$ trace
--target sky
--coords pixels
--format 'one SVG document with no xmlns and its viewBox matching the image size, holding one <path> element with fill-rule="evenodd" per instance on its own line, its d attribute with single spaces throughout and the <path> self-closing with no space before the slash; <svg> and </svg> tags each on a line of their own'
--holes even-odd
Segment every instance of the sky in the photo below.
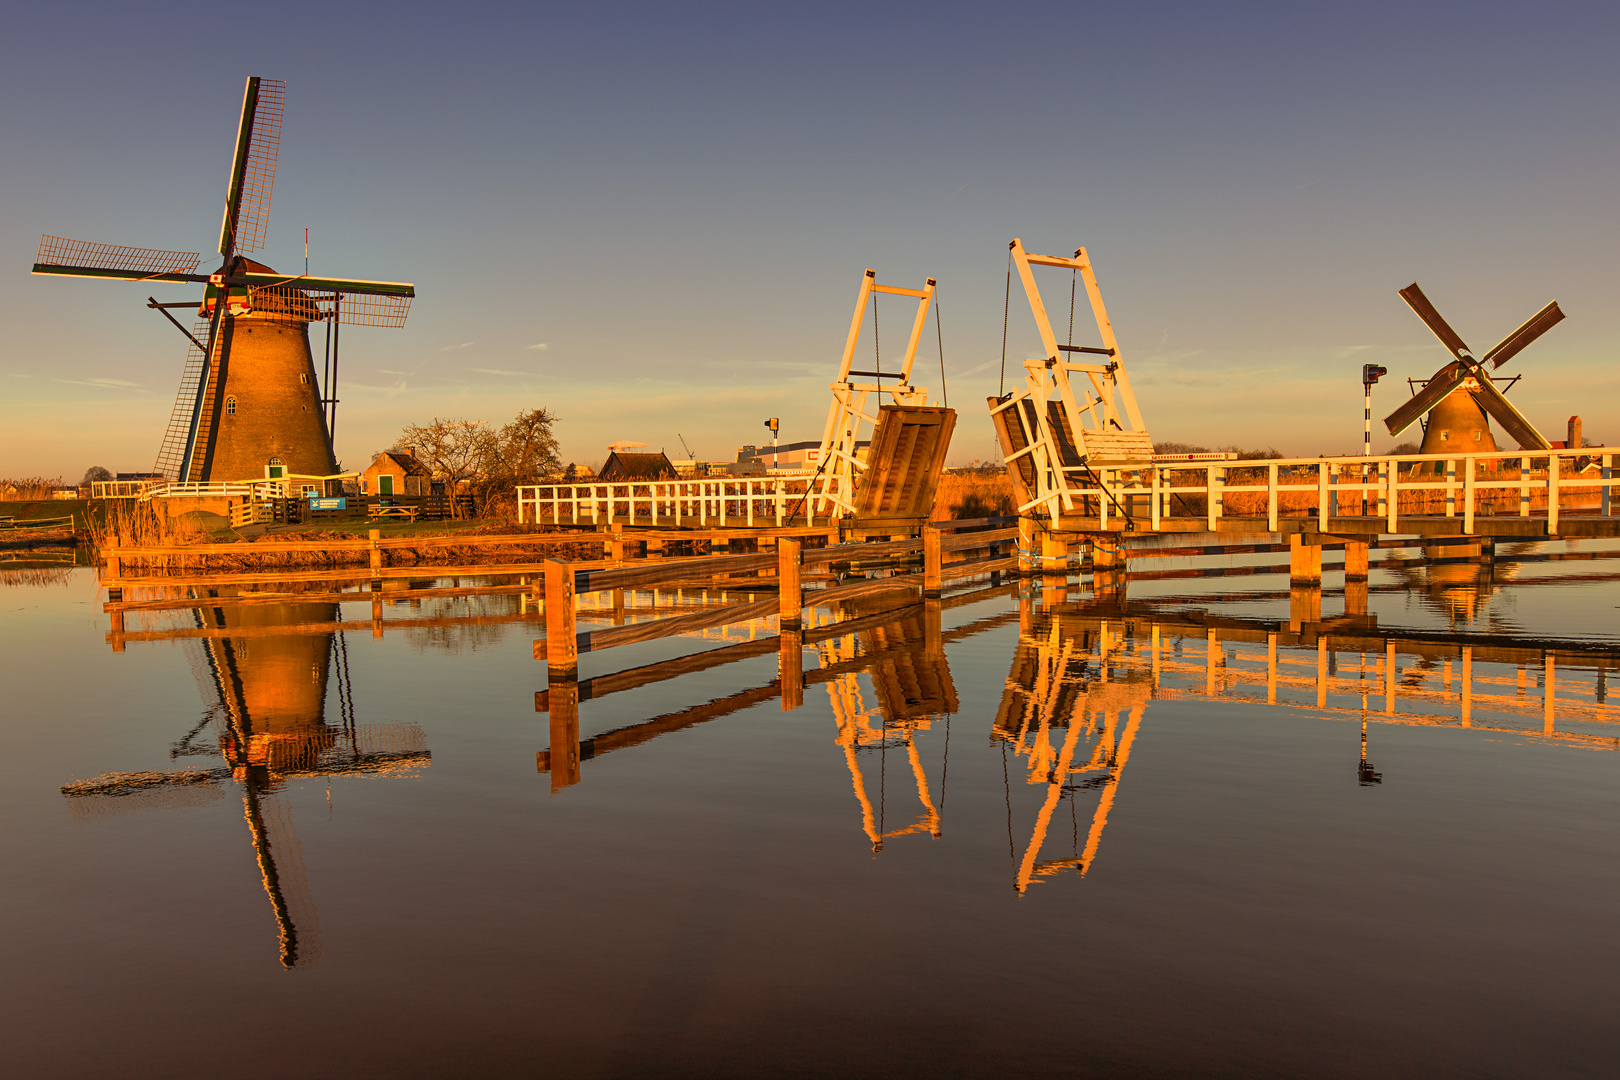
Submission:
<svg viewBox="0 0 1620 1080">
<path fill-rule="evenodd" d="M 196 289 L 29 276 L 40 234 L 202 253 L 214 248 L 246 76 L 286 80 L 286 111 L 267 247 L 256 256 L 281 271 L 300 270 L 308 227 L 311 273 L 415 282 L 418 294 L 405 327 L 344 333 L 336 448 L 344 467 L 362 468 L 408 424 L 455 417 L 503 423 L 525 408 L 552 409 L 565 460 L 599 462 L 615 439 L 726 461 L 778 416 L 783 442 L 819 439 L 862 271 L 904 288 L 937 278 L 941 326 L 930 317 L 913 380 L 959 411 L 951 464 L 996 456 L 984 400 L 1001 389 L 1004 316 L 1009 386 L 1041 348 L 1018 282 L 1006 303 L 1007 242 L 1050 255 L 1088 248 L 1147 427 L 1155 440 L 1275 448 L 1291 456 L 1360 450 L 1362 363 L 1389 368 L 1373 399 L 1383 417 L 1448 358 L 1396 292 L 1415 279 L 1478 355 L 1553 298 L 1569 316 L 1503 370 L 1524 376 L 1509 396 L 1550 439 L 1578 412 L 1593 442 L 1620 442 L 1620 265 L 1620 68 L 1612 58 L 1620 8 L 1598 4 L 424 4 L 60 4 L 11 7 L 0 43 L 0 250 L 14 275 L 0 297 L 0 476 L 79 476 L 92 464 L 128 472 L 151 468 L 178 386 L 185 341 L 144 302 L 189 300 Z M 885 367 L 898 356 L 911 311 L 893 297 L 878 307 Z M 1067 333 L 1067 274 L 1048 269 L 1039 278 L 1060 337 Z M 1081 291 L 1075 342 L 1098 343 Z"/>
</svg>

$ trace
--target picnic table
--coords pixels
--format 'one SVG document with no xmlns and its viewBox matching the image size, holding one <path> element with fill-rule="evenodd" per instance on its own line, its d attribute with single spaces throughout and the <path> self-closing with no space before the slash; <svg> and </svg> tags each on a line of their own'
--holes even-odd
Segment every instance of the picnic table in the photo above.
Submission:
<svg viewBox="0 0 1620 1080">
<path fill-rule="evenodd" d="M 409 506 L 375 503 L 370 503 L 368 507 L 368 516 L 373 519 L 402 519 L 414 522 L 417 516 L 418 508 L 414 506 Z"/>
</svg>

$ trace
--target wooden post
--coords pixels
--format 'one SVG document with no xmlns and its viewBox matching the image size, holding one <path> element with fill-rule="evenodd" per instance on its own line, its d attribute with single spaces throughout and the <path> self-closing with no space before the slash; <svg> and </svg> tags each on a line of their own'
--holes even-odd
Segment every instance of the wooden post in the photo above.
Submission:
<svg viewBox="0 0 1620 1080">
<path fill-rule="evenodd" d="M 1317 544 L 1306 544 L 1301 534 L 1295 533 L 1289 536 L 1290 550 L 1290 585 L 1319 585 L 1321 580 L 1321 546 Z"/>
<path fill-rule="evenodd" d="M 1544 734 L 1551 735 L 1555 733 L 1555 706 L 1556 701 L 1555 684 L 1555 677 L 1556 667 L 1553 655 L 1549 652 L 1544 654 Z"/>
<path fill-rule="evenodd" d="M 1560 460 L 1555 450 L 1549 457 L 1547 489 L 1548 497 L 1547 535 L 1557 535 L 1559 526 L 1559 504 Z"/>
<path fill-rule="evenodd" d="M 1461 676 L 1461 726 L 1466 727 L 1471 727 L 1472 675 L 1472 646 L 1462 646 Z"/>
<path fill-rule="evenodd" d="M 1278 657 L 1278 635 L 1275 631 L 1267 633 L 1267 700 L 1269 704 L 1276 704 L 1278 681 L 1278 669 L 1277 665 Z"/>
<path fill-rule="evenodd" d="M 560 679 L 549 682 L 548 689 L 550 744 L 548 759 L 552 793 L 579 782 L 581 754 L 579 738 L 579 684 L 574 679 Z"/>
<path fill-rule="evenodd" d="M 111 642 L 112 650 L 117 654 L 125 651 L 124 635 L 125 631 L 125 616 L 123 610 L 118 610 L 111 613 L 110 623 L 111 627 Z"/>
<path fill-rule="evenodd" d="M 804 703 L 803 662 L 803 635 L 801 629 L 783 629 L 779 636 L 778 677 L 782 711 L 787 712 L 799 707 Z"/>
<path fill-rule="evenodd" d="M 1347 577 L 1345 587 L 1345 614 L 1364 617 L 1367 613 L 1369 594 L 1369 587 L 1366 579 L 1352 579 Z"/>
<path fill-rule="evenodd" d="M 115 580 L 121 577 L 121 570 L 120 543 L 119 538 L 115 535 L 107 554 L 106 565 L 106 578 Z"/>
<path fill-rule="evenodd" d="M 933 659 L 944 658 L 942 626 L 942 603 L 937 599 L 926 599 L 924 603 L 923 625 L 924 637 L 924 656 Z"/>
<path fill-rule="evenodd" d="M 559 560 L 545 560 L 545 605 L 547 656 L 548 670 L 552 681 L 577 679 L 577 651 L 574 573 L 570 562 Z"/>
<path fill-rule="evenodd" d="M 780 537 L 777 542 L 779 603 L 778 610 L 778 625 L 780 631 L 797 630 L 802 624 L 803 593 L 801 585 L 802 545 L 799 540 L 788 537 Z"/>
<path fill-rule="evenodd" d="M 1063 573 L 1067 572 L 1068 546 L 1066 541 L 1049 532 L 1044 532 L 1041 536 L 1041 568 L 1044 573 Z"/>
<path fill-rule="evenodd" d="M 608 544 L 608 556 L 615 566 L 622 566 L 625 559 L 626 543 L 623 537 L 623 523 L 614 523 L 611 527 L 611 539 Z"/>
<path fill-rule="evenodd" d="M 383 624 L 382 599 L 380 593 L 373 592 L 371 603 L 372 635 L 375 639 L 384 637 Z"/>
<path fill-rule="evenodd" d="M 1317 708 L 1326 708 L 1328 691 L 1328 638 L 1324 635 L 1318 638 L 1317 687 Z"/>
<path fill-rule="evenodd" d="M 925 598 L 934 598 L 940 596 L 942 580 L 942 530 L 926 523 L 922 528 L 924 575 L 923 594 Z"/>
<path fill-rule="evenodd" d="M 1018 563 L 1018 570 L 1022 573 L 1026 573 L 1031 569 L 1034 558 L 1035 533 L 1036 527 L 1034 519 L 1026 516 L 1020 516 L 1018 523 L 1019 532 L 1017 553 Z"/>
<path fill-rule="evenodd" d="M 1344 571 L 1346 581 L 1366 581 L 1369 576 L 1369 544 L 1354 541 L 1345 543 L 1345 554 Z"/>
<path fill-rule="evenodd" d="M 380 539 L 380 529 L 370 529 L 369 533 L 370 551 L 369 550 L 370 569 L 374 571 L 380 570 L 382 566 L 382 555 L 379 543 Z"/>
</svg>

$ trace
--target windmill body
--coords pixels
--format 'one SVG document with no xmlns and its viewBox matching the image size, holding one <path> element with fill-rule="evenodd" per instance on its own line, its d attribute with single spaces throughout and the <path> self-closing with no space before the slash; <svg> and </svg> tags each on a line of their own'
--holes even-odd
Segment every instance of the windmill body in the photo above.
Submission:
<svg viewBox="0 0 1620 1080">
<path fill-rule="evenodd" d="M 1499 448 L 1492 433 L 1487 415 L 1477 399 L 1478 379 L 1470 376 L 1463 379 L 1460 385 L 1430 410 L 1420 450 L 1422 454 L 1493 452 Z M 1451 373 L 1448 367 L 1439 377 L 1449 377 Z"/>
<path fill-rule="evenodd" d="M 267 478 L 330 477 L 339 470 L 333 450 L 339 329 L 341 325 L 402 326 L 415 290 L 409 283 L 283 275 L 243 254 L 264 247 L 279 142 L 284 83 L 255 77 L 247 81 L 220 236 L 221 267 L 213 274 L 197 274 L 200 254 L 89 243 L 43 236 L 33 273 L 140 282 L 203 284 L 205 289 L 195 326 L 189 331 L 166 310 L 193 306 L 149 299 L 189 340 L 190 348 L 177 399 L 153 470 L 172 483 L 225 484 Z M 309 328 L 316 321 L 326 326 L 322 371 L 316 371 Z"/>
</svg>

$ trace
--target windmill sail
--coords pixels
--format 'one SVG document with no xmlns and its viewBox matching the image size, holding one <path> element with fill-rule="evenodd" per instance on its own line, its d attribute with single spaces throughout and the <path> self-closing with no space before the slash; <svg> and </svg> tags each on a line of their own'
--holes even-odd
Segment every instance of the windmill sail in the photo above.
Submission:
<svg viewBox="0 0 1620 1080">
<path fill-rule="evenodd" d="M 1494 368 L 1499 368 L 1516 354 L 1565 317 L 1555 300 L 1550 303 L 1486 354 L 1483 362 L 1491 362 Z"/>
<path fill-rule="evenodd" d="M 180 252 L 87 242 L 43 234 L 31 273 L 36 274 L 128 280 L 161 280 L 170 275 L 192 275 L 200 261 L 200 252 Z"/>
<path fill-rule="evenodd" d="M 211 320 L 199 319 L 194 324 L 192 333 L 193 341 L 189 342 L 177 396 L 153 469 L 171 482 L 184 482 L 187 478 L 183 473 L 187 451 L 198 410 L 199 390 L 208 368 L 207 357 L 196 342 L 207 342 Z"/>
<path fill-rule="evenodd" d="M 247 82 L 222 227 L 219 251 L 226 256 L 258 250 L 265 244 L 282 125 L 285 81 L 250 77 Z"/>
</svg>

